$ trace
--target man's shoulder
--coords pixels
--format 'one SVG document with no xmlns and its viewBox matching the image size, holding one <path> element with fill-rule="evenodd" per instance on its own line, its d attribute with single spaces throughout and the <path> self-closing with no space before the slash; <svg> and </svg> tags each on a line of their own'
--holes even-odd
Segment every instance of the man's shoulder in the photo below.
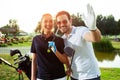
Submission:
<svg viewBox="0 0 120 80">
<path fill-rule="evenodd" d="M 82 32 L 88 30 L 88 28 L 84 26 L 79 26 L 78 27 L 74 27 L 72 28 L 76 31 L 74 32 Z"/>
<path fill-rule="evenodd" d="M 75 26 L 77 27 L 73 26 L 74 28 L 79 29 L 87 29 L 87 27 L 83 26 Z"/>
</svg>

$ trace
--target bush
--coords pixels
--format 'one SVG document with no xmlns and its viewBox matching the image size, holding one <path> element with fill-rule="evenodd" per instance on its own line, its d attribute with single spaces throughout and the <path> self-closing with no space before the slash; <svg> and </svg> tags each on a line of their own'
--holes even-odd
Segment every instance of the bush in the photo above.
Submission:
<svg viewBox="0 0 120 80">
<path fill-rule="evenodd" d="M 0 47 L 7 47 L 7 44 L 0 44 Z"/>
<path fill-rule="evenodd" d="M 112 45 L 112 44 L 109 39 L 105 38 L 103 38 L 103 40 L 102 38 L 100 42 L 97 42 L 93 43 L 93 46 L 96 51 L 105 52 L 110 52 L 114 50 L 115 49 Z"/>
<path fill-rule="evenodd" d="M 12 42 L 8 42 L 7 44 L 11 46 L 12 46 Z"/>
</svg>

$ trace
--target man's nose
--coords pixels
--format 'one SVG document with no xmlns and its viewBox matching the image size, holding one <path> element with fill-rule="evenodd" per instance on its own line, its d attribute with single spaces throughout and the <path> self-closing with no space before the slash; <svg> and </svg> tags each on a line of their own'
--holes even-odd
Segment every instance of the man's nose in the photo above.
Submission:
<svg viewBox="0 0 120 80">
<path fill-rule="evenodd" d="M 60 25 L 61 27 L 65 25 L 64 24 L 62 21 Z"/>
</svg>

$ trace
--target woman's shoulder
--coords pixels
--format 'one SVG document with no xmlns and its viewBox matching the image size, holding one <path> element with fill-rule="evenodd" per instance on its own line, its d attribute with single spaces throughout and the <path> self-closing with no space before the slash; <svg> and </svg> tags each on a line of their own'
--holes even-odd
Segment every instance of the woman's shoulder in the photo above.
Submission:
<svg viewBox="0 0 120 80">
<path fill-rule="evenodd" d="M 39 35 L 35 35 L 33 38 L 33 39 L 40 38 L 41 37 L 40 33 Z"/>
</svg>

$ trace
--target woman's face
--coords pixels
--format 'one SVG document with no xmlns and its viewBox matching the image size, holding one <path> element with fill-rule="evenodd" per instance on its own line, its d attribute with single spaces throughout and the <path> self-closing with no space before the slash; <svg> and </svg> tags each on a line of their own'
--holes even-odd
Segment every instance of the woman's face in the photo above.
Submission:
<svg viewBox="0 0 120 80">
<path fill-rule="evenodd" d="M 48 15 L 46 15 L 42 18 L 41 25 L 42 29 L 44 32 L 45 33 L 52 32 L 53 28 L 53 23 L 52 16 Z"/>
</svg>

